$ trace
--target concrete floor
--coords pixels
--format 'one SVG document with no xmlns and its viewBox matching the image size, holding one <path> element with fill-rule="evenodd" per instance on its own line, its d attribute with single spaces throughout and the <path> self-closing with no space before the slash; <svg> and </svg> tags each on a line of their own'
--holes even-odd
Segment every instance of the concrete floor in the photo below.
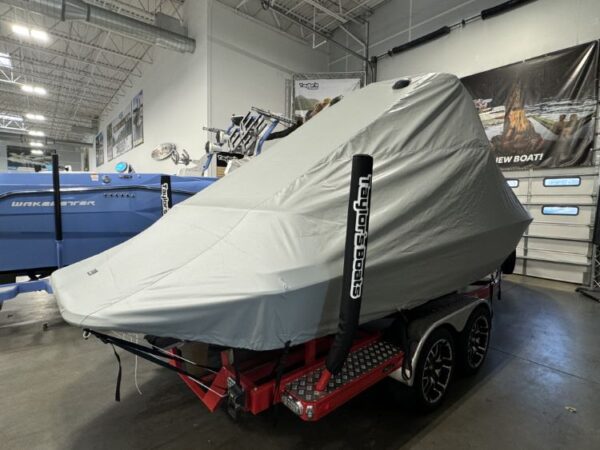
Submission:
<svg viewBox="0 0 600 450">
<path fill-rule="evenodd" d="M 223 411 L 210 414 L 174 374 L 140 361 L 137 379 L 143 395 L 136 393 L 133 374 L 134 358 L 123 354 L 124 372 L 121 403 L 113 401 L 117 365 L 111 349 L 94 339 L 83 341 L 80 330 L 61 323 L 52 297 L 35 294 L 5 304 L 0 314 L 0 449 L 103 449 L 162 448 L 185 449 L 200 448 L 243 449 L 395 449 L 400 448 L 553 449 L 600 449 L 600 305 L 573 292 L 573 287 L 542 282 L 505 282 L 503 300 L 496 303 L 491 351 L 481 372 L 471 379 L 455 379 L 449 398 L 437 412 L 427 415 L 415 413 L 409 392 L 389 379 L 379 383 L 318 423 L 303 423 L 283 407 L 276 427 L 270 414 L 246 417 L 241 423 L 233 423 Z M 47 331 L 42 330 L 42 322 L 50 322 Z"/>
</svg>

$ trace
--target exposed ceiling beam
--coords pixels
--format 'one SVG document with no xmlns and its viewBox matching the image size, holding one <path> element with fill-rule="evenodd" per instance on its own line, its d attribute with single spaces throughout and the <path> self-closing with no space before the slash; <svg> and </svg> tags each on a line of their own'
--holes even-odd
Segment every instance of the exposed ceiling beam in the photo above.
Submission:
<svg viewBox="0 0 600 450">
<path fill-rule="evenodd" d="M 114 91 L 113 89 L 98 85 L 92 83 L 88 84 L 83 81 L 65 77 L 61 79 L 57 79 L 56 77 L 48 76 L 45 73 L 35 72 L 26 69 L 22 67 L 18 67 L 16 71 L 24 78 L 40 81 L 45 87 L 50 87 L 54 89 L 60 89 L 65 86 L 65 82 L 70 88 L 72 87 L 76 88 L 75 91 L 79 88 L 79 92 L 83 92 L 93 90 L 93 94 L 99 97 L 108 98 L 112 97 Z"/>
<path fill-rule="evenodd" d="M 32 121 L 24 117 L 28 113 L 38 113 L 38 111 L 33 111 L 23 108 L 22 105 L 17 105 L 19 106 L 4 108 L 0 105 L 0 114 L 13 115 L 23 117 L 26 122 L 36 126 L 47 126 L 51 120 L 55 120 L 57 123 L 62 124 L 76 125 L 90 127 L 94 119 L 91 116 L 86 118 L 82 116 L 73 119 L 68 116 L 55 113 L 51 115 L 45 115 L 45 121 Z"/>
<path fill-rule="evenodd" d="M 82 46 L 95 50 L 98 50 L 119 57 L 137 62 L 138 61 L 142 61 L 142 57 L 135 56 L 115 49 L 103 48 L 93 43 L 87 42 L 81 39 L 75 37 L 66 33 L 61 32 L 55 29 L 50 28 L 46 30 L 49 36 L 54 37 L 55 39 L 76 44 Z M 15 21 L 10 21 L 6 19 L 0 19 L 3 22 L 9 24 L 13 23 Z M 151 61 L 145 61 L 143 62 L 151 63 Z"/>
<path fill-rule="evenodd" d="M 347 23 L 351 19 L 347 17 L 343 17 L 343 16 L 333 11 L 314 0 L 304 0 L 304 2 L 323 12 L 327 15 L 334 18 L 339 22 L 343 24 Z"/>
<path fill-rule="evenodd" d="M 312 24 L 312 19 L 304 16 L 295 12 L 294 8 L 290 9 L 286 9 L 280 6 L 274 1 L 269 8 L 272 9 L 279 14 L 288 19 L 296 23 L 307 27 L 312 30 L 317 30 L 323 34 L 328 34 L 331 32 L 324 27 L 318 24 Z"/>
<path fill-rule="evenodd" d="M 0 37 L 0 42 L 13 45 L 19 47 L 30 49 L 41 53 L 56 57 L 64 58 L 78 63 L 82 63 L 99 67 L 116 72 L 123 73 L 128 75 L 141 76 L 141 74 L 136 74 L 132 72 L 130 68 L 114 65 L 98 61 L 94 61 L 89 59 L 55 50 L 45 47 L 29 43 L 22 42 L 5 36 Z"/>
<path fill-rule="evenodd" d="M 238 15 L 259 25 L 267 28 L 272 31 L 280 34 L 301 44 L 305 45 L 309 45 L 304 36 L 300 36 L 292 32 L 287 28 L 279 27 L 258 18 L 242 10 L 229 5 L 221 0 L 217 0 L 218 4 L 222 7 L 227 9 L 233 13 Z M 291 26 L 297 26 L 296 22 L 287 21 L 291 23 Z"/>
<path fill-rule="evenodd" d="M 365 56 L 360 54 L 334 39 L 329 33 L 326 33 L 313 26 L 310 24 L 306 24 L 302 21 L 285 14 L 285 10 L 283 10 L 275 3 L 271 5 L 271 9 L 289 19 L 297 23 L 306 27 L 311 31 L 327 40 L 331 43 L 337 46 L 345 51 L 350 54 L 363 61 L 368 62 L 368 60 Z"/>
<path fill-rule="evenodd" d="M 362 13 L 352 14 L 361 8 L 365 10 L 367 14 L 372 14 L 372 9 L 368 6 L 371 2 L 371 0 L 365 0 L 361 1 L 356 1 L 356 5 L 349 9 L 345 11 L 345 14 L 352 17 L 360 17 L 366 13 Z M 328 28 L 336 23 L 333 20 L 324 25 Z M 389 0 L 381 0 L 377 5 L 378 7 L 380 3 L 382 3 Z"/>
<path fill-rule="evenodd" d="M 60 72 L 64 72 L 75 75 L 87 78 L 91 78 L 95 81 L 101 80 L 111 84 L 119 83 L 123 83 L 123 78 L 116 78 L 98 74 L 96 73 L 92 75 L 91 72 L 81 69 L 60 65 L 30 56 L 26 56 L 17 51 L 11 54 L 11 59 L 18 61 L 35 65 L 41 68 L 46 68 L 51 71 L 55 70 Z M 14 56 L 14 53 L 20 53 L 20 56 Z"/>
<path fill-rule="evenodd" d="M 128 82 L 129 78 L 126 78 L 118 87 L 110 101 L 107 103 L 106 108 L 111 108 L 114 103 L 116 103 L 116 100 L 119 96 L 120 91 L 125 87 L 126 87 Z M 147 52 L 151 51 L 149 47 L 146 51 Z"/>
<path fill-rule="evenodd" d="M 38 104 L 43 106 L 42 107 L 45 111 L 49 110 L 54 104 L 63 105 L 67 106 L 71 111 L 74 103 L 70 102 L 63 102 L 59 100 L 51 99 L 44 97 L 37 97 L 29 99 L 32 101 L 30 103 L 34 105 Z M 0 91 L 3 92 L 2 98 L 0 100 L 0 105 L 4 103 L 7 99 L 7 96 L 12 96 L 19 99 L 21 103 L 24 103 L 24 96 L 21 92 L 17 92 L 11 89 L 7 89 L 3 88 L 3 84 L 0 84 Z M 103 106 L 98 106 L 94 107 L 87 104 L 85 108 L 88 110 L 93 111 L 91 114 L 96 115 L 102 110 Z M 19 103 L 17 100 L 17 104 Z"/>
</svg>

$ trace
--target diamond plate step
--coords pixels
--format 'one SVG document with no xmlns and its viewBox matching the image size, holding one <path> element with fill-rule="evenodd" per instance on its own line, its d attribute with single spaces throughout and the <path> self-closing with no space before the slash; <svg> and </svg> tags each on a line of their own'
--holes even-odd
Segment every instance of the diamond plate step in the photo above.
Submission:
<svg viewBox="0 0 600 450">
<path fill-rule="evenodd" d="M 392 371 L 399 367 L 402 361 L 403 352 L 396 346 L 387 342 L 378 341 L 360 348 L 350 353 L 341 371 L 337 375 L 332 376 L 325 390 L 321 392 L 316 391 L 315 387 L 325 366 L 324 362 L 317 368 L 287 383 L 282 394 L 282 402 L 294 412 L 306 420 L 316 420 L 378 381 L 384 378 Z"/>
</svg>

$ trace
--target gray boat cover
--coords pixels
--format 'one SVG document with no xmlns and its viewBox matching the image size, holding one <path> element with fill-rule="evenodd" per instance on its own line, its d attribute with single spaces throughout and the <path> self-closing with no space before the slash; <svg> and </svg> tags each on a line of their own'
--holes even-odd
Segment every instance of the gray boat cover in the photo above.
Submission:
<svg viewBox="0 0 600 450">
<path fill-rule="evenodd" d="M 53 273 L 52 283 L 63 317 L 72 324 L 87 328 L 135 332 L 258 350 L 281 348 L 288 341 L 295 345 L 335 331 L 338 322 L 351 162 L 352 156 L 361 153 L 374 156 L 371 216 L 361 322 L 383 317 L 399 309 L 413 307 L 464 286 L 494 271 L 515 248 L 531 218 L 508 186 L 497 166 L 470 96 L 455 75 L 429 74 L 410 78 L 410 86 L 394 90 L 395 80 L 377 83 L 350 94 L 243 167 L 177 206 L 143 233 L 110 250 Z"/>
</svg>

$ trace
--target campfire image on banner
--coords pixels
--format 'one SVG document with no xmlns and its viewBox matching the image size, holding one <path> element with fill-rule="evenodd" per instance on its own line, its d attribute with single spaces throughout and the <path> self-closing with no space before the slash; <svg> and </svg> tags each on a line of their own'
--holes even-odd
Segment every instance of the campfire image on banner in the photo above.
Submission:
<svg viewBox="0 0 600 450">
<path fill-rule="evenodd" d="M 533 124 L 527 117 L 521 84 L 517 82 L 512 88 L 505 107 L 505 111 L 502 134 L 494 136 L 490 139 L 495 150 L 499 153 L 505 152 L 524 153 L 535 152 L 541 149 L 544 143 L 543 137 L 537 133 Z"/>
<path fill-rule="evenodd" d="M 591 43 L 578 46 L 533 59 L 467 77 L 462 80 L 472 96 L 489 139 L 495 152 L 498 164 L 505 168 L 550 167 L 565 167 L 591 164 L 591 154 L 594 132 L 594 115 L 598 98 L 595 83 L 598 68 L 597 43 Z"/>
</svg>

